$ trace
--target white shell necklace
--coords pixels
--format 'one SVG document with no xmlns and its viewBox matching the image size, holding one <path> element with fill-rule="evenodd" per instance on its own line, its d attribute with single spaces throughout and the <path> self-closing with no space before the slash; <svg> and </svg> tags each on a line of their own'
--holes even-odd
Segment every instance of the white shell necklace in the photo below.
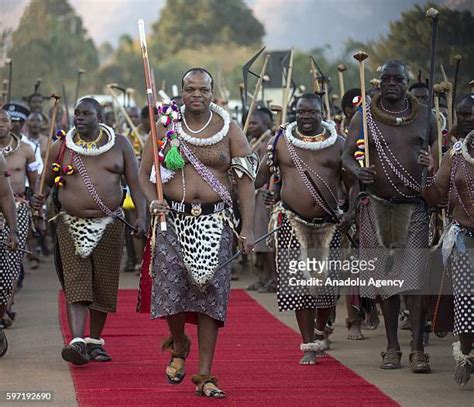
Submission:
<svg viewBox="0 0 474 407">
<path fill-rule="evenodd" d="M 113 129 L 109 127 L 102 123 L 99 124 L 99 129 L 104 131 L 107 135 L 108 139 L 107 143 L 97 148 L 87 148 L 80 146 L 75 143 L 73 138 L 77 132 L 74 126 L 67 134 L 65 139 L 65 143 L 68 148 L 73 151 L 81 155 L 90 156 L 97 156 L 106 152 L 110 150 L 115 144 L 115 133 Z"/>
<path fill-rule="evenodd" d="M 317 142 L 306 142 L 297 138 L 293 136 L 292 131 L 297 127 L 297 122 L 290 123 L 286 128 L 286 136 L 291 144 L 302 149 L 311 150 L 320 150 L 328 147 L 333 145 L 337 140 L 338 135 L 336 131 L 335 126 L 328 122 L 322 121 L 321 124 L 324 129 L 330 133 L 329 137 L 323 141 Z"/>
<path fill-rule="evenodd" d="M 199 146 L 207 146 L 214 145 L 220 142 L 227 134 L 229 130 L 230 124 L 230 117 L 227 111 L 214 103 L 210 103 L 211 116 L 208 123 L 202 129 L 198 131 L 192 133 L 197 133 L 205 129 L 208 125 L 212 117 L 212 112 L 218 114 L 222 119 L 224 123 L 222 129 L 214 135 L 210 137 L 203 138 L 193 137 L 189 135 L 183 130 L 182 123 L 178 122 L 176 125 L 176 129 L 179 138 L 188 143 L 192 145 Z M 188 128 L 187 124 L 184 119 L 185 107 L 183 106 L 181 110 L 183 121 Z"/>
</svg>

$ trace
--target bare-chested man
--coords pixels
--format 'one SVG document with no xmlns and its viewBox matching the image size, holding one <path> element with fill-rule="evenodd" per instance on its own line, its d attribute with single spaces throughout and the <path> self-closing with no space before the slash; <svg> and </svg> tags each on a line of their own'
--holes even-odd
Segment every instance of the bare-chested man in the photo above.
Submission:
<svg viewBox="0 0 474 407">
<path fill-rule="evenodd" d="M 251 149 L 258 154 L 261 162 L 266 160 L 266 148 L 270 139 L 273 135 L 271 130 L 273 126 L 271 111 L 263 107 L 259 107 L 252 115 L 249 120 L 247 136 L 249 136 Z M 258 272 L 256 282 L 250 285 L 247 289 L 251 291 L 257 290 L 260 292 L 276 292 L 276 275 L 275 252 L 263 241 L 255 246 L 255 250 L 256 256 L 261 258 L 263 266 Z M 256 190 L 255 203 L 254 232 L 256 237 L 267 233 L 270 216 L 270 209 L 265 203 L 265 195 L 267 191 L 267 185 L 257 191 Z"/>
<path fill-rule="evenodd" d="M 42 159 L 44 160 L 46 154 L 47 144 L 47 136 L 43 135 L 42 132 L 44 120 L 42 115 L 37 112 L 32 112 L 28 117 L 26 123 L 28 130 L 28 139 L 34 143 L 37 147 L 35 148 L 39 148 Z"/>
<path fill-rule="evenodd" d="M 311 281 L 323 274 L 333 278 L 337 270 L 317 270 L 308 266 L 304 270 L 297 265 L 300 260 L 306 264 L 307 259 L 323 261 L 333 259 L 341 245 L 341 229 L 337 227 L 331 214 L 338 212 L 338 192 L 341 188 L 343 179 L 350 197 L 355 198 L 358 192 L 357 182 L 343 170 L 341 157 L 345 138 L 338 136 L 335 128 L 332 124 L 322 121 L 322 100 L 317 94 L 303 94 L 296 104 L 296 122 L 289 124 L 284 132 L 280 132 L 269 141 L 268 148 L 270 166 L 261 166 L 256 184 L 257 189 L 270 179 L 271 170 L 282 179 L 281 202 L 274 208 L 273 219 L 282 218 L 281 227 L 276 236 L 276 258 L 278 278 L 278 303 L 280 311 L 294 310 L 303 341 L 300 348 L 304 354 L 299 364 L 312 365 L 316 364 L 317 354 L 322 353 L 327 349 L 327 343 L 324 339 L 324 330 L 337 299 L 337 287 L 326 285 L 326 279 L 322 279 L 322 287 L 312 287 L 297 285 L 299 281 Z M 353 215 L 351 208 L 343 217 L 341 227 L 347 228 Z M 319 192 L 307 181 L 303 171 L 308 172 L 318 186 Z"/>
<path fill-rule="evenodd" d="M 473 203 L 474 193 L 474 93 L 463 97 L 456 111 L 463 113 L 457 117 L 459 139 L 444 157 L 432 184 L 422 190 L 423 196 L 432 207 L 444 202 L 448 198 L 447 212 L 450 222 L 444 235 L 443 248 L 443 258 L 445 265 L 449 268 L 453 281 L 455 313 L 453 334 L 459 336 L 459 341 L 453 344 L 453 355 L 456 362 L 453 377 L 456 383 L 463 386 L 469 381 L 474 361 L 473 345 L 474 341 L 474 208 Z M 420 155 L 420 161 L 431 170 L 433 163 L 432 156 L 423 150 Z"/>
<path fill-rule="evenodd" d="M 376 94 L 367 110 L 368 121 L 370 168 L 361 168 L 353 155 L 358 149 L 356 142 L 360 136 L 361 114 L 357 112 L 351 121 L 344 153 L 344 166 L 366 186 L 365 191 L 358 204 L 358 218 L 361 259 L 376 261 L 374 271 L 361 271 L 361 278 L 365 279 L 368 285 L 360 287 L 361 296 L 374 299 L 379 295 L 386 328 L 387 351 L 382 353 L 381 369 L 397 369 L 401 367 L 401 354 L 397 331 L 401 292 L 407 294 L 406 303 L 410 313 L 412 328 L 412 351 L 409 356 L 410 366 L 414 373 L 430 372 L 429 356 L 424 353 L 423 338 L 425 315 L 420 291 L 423 287 L 427 264 L 428 232 L 429 223 L 427 207 L 420 195 L 421 168 L 418 162 L 418 156 L 426 129 L 426 106 L 419 103 L 415 97 L 408 93 L 408 75 L 406 66 L 401 61 L 389 61 L 383 65 L 380 78 L 381 92 Z M 390 283 L 379 288 L 370 283 L 370 277 Z M 431 122 L 429 145 L 435 142 L 436 132 Z"/>
<path fill-rule="evenodd" d="M 76 365 L 83 365 L 91 360 L 103 362 L 111 360 L 104 348 L 104 341 L 101 337 L 108 313 L 115 312 L 116 308 L 120 266 L 123 246 L 123 224 L 119 219 L 124 216 L 120 207 L 123 199 L 121 180 L 123 175 L 131 189 L 131 194 L 140 215 L 134 225 L 140 235 L 144 233 L 145 204 L 138 183 L 138 167 L 131 145 L 125 137 L 115 134 L 112 129 L 104 125 L 101 106 L 94 98 L 83 98 L 76 106 L 74 112 L 74 127 L 68 133 L 65 139 L 56 141 L 53 145 L 47 165 L 46 184 L 53 189 L 53 196 L 59 211 L 58 217 L 56 251 L 56 265 L 66 297 L 69 325 L 73 339 L 62 351 L 63 359 Z M 90 337 L 84 339 L 85 323 L 88 311 L 90 316 Z M 35 209 L 39 209 L 45 198 L 36 196 L 34 201 Z M 57 163 L 58 173 L 51 170 L 53 163 Z"/>
<path fill-rule="evenodd" d="M 30 145 L 23 142 L 12 131 L 12 122 L 8 113 L 4 110 L 0 110 L 0 151 L 6 161 L 7 171 L 10 175 L 10 185 L 15 197 L 19 247 L 24 250 L 30 223 L 30 209 L 26 197 L 26 181 L 28 180 L 32 186 L 36 181 L 38 164 L 35 160 L 35 155 Z M 2 274 L 1 283 L 3 287 L 0 293 L 0 305 L 9 305 L 14 292 L 14 288 L 19 277 L 21 269 L 23 257 L 22 253 L 18 251 L 14 253 L 10 252 L 4 245 L 0 244 L 0 253 L 1 261 L 0 266 Z M 1 234 L 2 241 L 4 241 L 8 235 L 7 229 L 3 229 Z M 3 317 L 5 310 L 0 314 Z"/>
<path fill-rule="evenodd" d="M 217 381 L 211 370 L 218 330 L 225 323 L 231 276 L 230 263 L 225 267 L 217 267 L 231 257 L 233 220 L 228 169 L 235 170 L 242 217 L 242 226 L 240 236 L 244 252 L 249 253 L 253 246 L 254 182 L 259 161 L 251 152 L 247 139 L 237 125 L 231 121 L 226 111 L 211 103 L 213 96 L 213 78 L 204 68 L 193 68 L 184 74 L 182 81 L 183 109 L 183 121 L 177 124 L 177 139 L 172 140 L 174 146 L 178 141 L 180 153 L 185 161 L 175 168 L 167 168 L 162 174 L 165 202 L 157 202 L 155 185 L 149 180 L 154 178 L 152 147 L 150 138 L 145 147 L 140 173 L 140 182 L 153 214 L 166 213 L 168 228 L 166 232 L 158 231 L 153 264 L 153 285 L 151 311 L 152 318 L 166 318 L 171 335 L 164 343 L 163 349 L 169 349 L 172 356 L 170 363 L 165 371 L 170 384 L 179 384 L 184 378 L 184 364 L 190 350 L 190 342 L 185 332 L 185 322 L 198 323 L 199 374 L 192 377 L 197 393 L 210 397 L 224 397 L 225 393 L 217 387 Z M 167 131 L 159 125 L 159 137 L 163 138 Z M 165 148 L 165 166 L 169 152 L 169 142 Z"/>
<path fill-rule="evenodd" d="M 10 278 L 10 274 L 8 256 L 12 253 L 16 251 L 19 243 L 16 216 L 16 210 L 14 196 L 9 181 L 9 174 L 6 161 L 2 154 L 0 154 L 0 250 L 0 358 L 4 356 L 8 349 L 8 343 L 4 332 L 3 317 L 6 311 L 9 298 L 8 287 L 11 287 Z M 0 113 L 0 134 L 6 130 L 8 121 L 5 115 Z"/>
</svg>

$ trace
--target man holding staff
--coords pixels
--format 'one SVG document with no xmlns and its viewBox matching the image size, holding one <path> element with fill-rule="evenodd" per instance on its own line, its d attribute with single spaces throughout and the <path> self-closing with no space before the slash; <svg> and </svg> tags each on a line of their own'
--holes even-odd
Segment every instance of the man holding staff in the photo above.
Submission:
<svg viewBox="0 0 474 407">
<path fill-rule="evenodd" d="M 418 161 L 418 154 L 421 148 L 426 127 L 427 106 L 420 104 L 415 97 L 407 92 L 408 74 L 405 64 L 399 61 L 388 61 L 382 67 L 380 79 L 381 92 L 375 95 L 367 109 L 368 143 L 371 167 L 361 167 L 354 157 L 357 150 L 362 117 L 359 111 L 355 114 L 350 124 L 343 157 L 344 167 L 357 177 L 365 186 L 365 192 L 359 201 L 357 211 L 359 226 L 361 258 L 377 259 L 375 270 L 366 275 L 361 272 L 361 277 L 403 281 L 402 287 L 391 286 L 378 288 L 372 286 L 360 287 L 361 296 L 374 299 L 379 295 L 385 323 L 387 339 L 387 351 L 382 353 L 381 369 L 397 369 L 401 367 L 401 354 L 397 331 L 401 293 L 410 293 L 406 301 L 411 317 L 413 338 L 409 364 L 413 372 L 430 372 L 429 357 L 423 350 L 424 313 L 420 291 L 426 274 L 429 223 L 427 207 L 420 195 L 420 187 L 422 171 Z M 429 144 L 433 145 L 437 142 L 434 116 L 430 125 Z"/>
<path fill-rule="evenodd" d="M 209 72 L 202 68 L 192 68 L 184 74 L 182 80 L 182 93 L 184 105 L 181 111 L 182 121 L 177 124 L 175 133 L 171 135 L 162 125 L 158 126 L 158 139 L 167 138 L 163 150 L 165 156 L 161 173 L 165 201 L 157 201 L 156 176 L 154 169 L 151 136 L 145 145 L 140 172 L 140 184 L 150 206 L 153 215 L 166 214 L 166 231 L 160 228 L 156 230 L 155 254 L 152 265 L 151 318 L 166 318 L 171 336 L 164 341 L 162 349 L 171 351 L 171 361 L 165 372 L 170 384 L 180 384 L 184 377 L 184 362 L 190 351 L 190 341 L 185 332 L 185 322 L 190 322 L 198 325 L 199 374 L 192 377 L 198 394 L 216 398 L 225 397 L 225 393 L 217 387 L 217 379 L 210 373 L 217 339 L 218 329 L 224 325 L 230 288 L 231 266 L 218 267 L 231 257 L 233 224 L 232 204 L 228 174 L 229 168 L 236 172 L 238 194 L 242 215 L 242 226 L 239 240 L 244 252 L 248 254 L 253 248 L 254 181 L 259 160 L 252 154 L 247 139 L 236 123 L 231 121 L 227 112 L 212 103 L 213 80 Z"/>
<path fill-rule="evenodd" d="M 58 140 L 52 145 L 45 168 L 44 181 L 48 189 L 53 187 L 53 198 L 59 212 L 55 256 L 56 267 L 66 297 L 69 325 L 73 339 L 62 350 L 62 359 L 75 365 L 83 365 L 92 360 L 102 362 L 112 360 L 104 348 L 104 341 L 101 336 L 108 314 L 116 310 L 119 275 L 123 244 L 123 213 L 120 207 L 123 199 L 121 180 L 124 176 L 131 190 L 131 194 L 140 215 L 133 225 L 138 236 L 143 235 L 145 228 L 145 209 L 143 196 L 138 186 L 138 167 L 131 144 L 126 138 L 116 134 L 113 130 L 103 124 L 102 108 L 94 98 L 82 98 L 74 109 L 74 126 L 63 139 Z M 49 191 L 40 184 L 34 200 L 34 209 L 40 209 Z M 90 337 L 84 339 L 85 323 L 88 312 L 90 316 Z"/>
</svg>

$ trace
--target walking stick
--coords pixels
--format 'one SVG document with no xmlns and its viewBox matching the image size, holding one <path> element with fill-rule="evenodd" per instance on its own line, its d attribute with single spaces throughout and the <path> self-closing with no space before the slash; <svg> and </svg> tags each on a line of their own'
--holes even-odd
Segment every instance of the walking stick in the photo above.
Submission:
<svg viewBox="0 0 474 407">
<path fill-rule="evenodd" d="M 332 218 L 334 223 L 338 224 L 341 222 L 340 221 L 337 215 L 327 201 L 325 197 L 321 192 L 318 186 L 307 170 L 304 170 L 303 172 L 305 176 L 321 199 L 326 207 L 327 207 L 330 213 L 331 218 Z M 358 248 L 358 246 L 348 232 L 344 232 L 349 241 L 352 245 L 354 248 Z"/>
<path fill-rule="evenodd" d="M 12 78 L 12 59 L 8 58 L 5 61 L 5 65 L 9 66 L 8 67 L 8 85 L 7 98 L 6 102 L 10 104 L 11 98 Z"/>
<path fill-rule="evenodd" d="M 51 147 L 55 129 L 56 121 L 57 109 L 58 111 L 60 97 L 54 94 L 50 95 L 54 100 L 54 105 L 53 105 L 51 121 L 48 138 L 45 159 L 45 165 L 47 165 L 49 158 Z M 42 172 L 41 175 L 38 194 L 39 196 L 43 196 L 45 180 L 46 173 L 49 169 L 45 167 Z M 34 214 L 35 217 L 40 217 L 38 209 Z"/>
<path fill-rule="evenodd" d="M 434 88 L 434 79 L 435 61 L 437 45 L 438 27 L 438 19 L 439 11 L 433 8 L 431 8 L 427 11 L 426 16 L 432 20 L 431 52 L 430 68 L 429 83 L 429 93 L 428 100 L 431 105 L 433 100 Z M 432 110 L 428 107 L 426 118 L 426 126 L 425 133 L 423 141 L 423 149 L 427 150 L 429 142 L 431 118 L 432 114 Z M 427 172 L 427 168 L 423 167 L 421 185 L 422 188 L 426 186 Z"/>
<path fill-rule="evenodd" d="M 144 21 L 141 18 L 138 22 L 139 36 L 144 68 L 144 72 L 146 87 L 147 101 L 151 131 L 153 150 L 153 160 L 155 168 L 156 178 L 156 190 L 158 201 L 163 202 L 163 190 L 161 182 L 159 154 L 157 141 L 158 143 L 157 130 L 155 120 L 155 97 L 152 86 L 153 86 L 151 73 L 147 49 Z M 167 230 L 165 215 L 161 212 L 160 217 L 160 230 L 163 232 Z"/>
<path fill-rule="evenodd" d="M 342 64 L 339 64 L 337 68 L 338 68 L 339 85 L 340 91 L 340 100 L 342 101 L 343 96 L 345 92 L 344 81 L 344 73 L 347 69 L 346 65 Z"/>
<path fill-rule="evenodd" d="M 462 59 L 462 55 L 458 54 L 454 56 L 455 64 L 455 71 L 453 89 L 453 103 L 455 106 L 456 102 L 456 98 L 458 81 L 459 73 L 460 63 Z M 455 112 L 453 112 L 453 122 L 455 122 Z"/>
<path fill-rule="evenodd" d="M 321 93 L 321 88 L 319 83 L 317 67 L 314 59 L 311 55 L 309 58 L 311 67 L 310 71 L 312 78 L 313 88 L 313 92 L 317 93 Z"/>
<path fill-rule="evenodd" d="M 137 135 L 135 136 L 137 137 L 141 147 L 143 150 L 144 144 L 144 143 L 138 132 L 136 127 L 133 123 L 131 119 L 123 106 L 120 102 L 116 94 L 115 95 L 114 87 L 116 87 L 116 84 L 108 84 L 107 87 L 111 95 L 115 102 L 119 107 L 120 110 L 124 116 L 133 133 Z"/>
<path fill-rule="evenodd" d="M 438 166 L 442 165 L 441 164 L 442 158 L 442 131 L 440 123 L 441 116 L 440 112 L 439 101 L 439 97 L 443 90 L 440 84 L 434 84 L 433 87 L 434 97 L 435 111 L 436 119 L 437 135 L 438 157 Z M 445 211 L 444 207 L 441 211 L 442 223 L 444 226 L 446 218 Z"/>
<path fill-rule="evenodd" d="M 18 251 L 25 254 L 31 255 L 33 254 L 32 252 L 25 249 L 19 248 L 18 246 L 17 251 Z M 10 250 L 11 250 L 10 246 L 5 242 L 4 241 L 0 241 L 0 245 L 1 244 L 6 247 Z"/>
<path fill-rule="evenodd" d="M 234 260 L 241 255 L 242 251 L 240 248 L 232 257 L 220 265 L 218 265 L 214 272 L 218 271 L 226 266 Z M 255 240 L 254 245 L 258 244 L 259 243 L 274 233 L 278 231 L 281 227 L 282 226 L 279 226 L 274 229 L 273 230 L 268 232 L 257 239 Z"/>
<path fill-rule="evenodd" d="M 287 75 L 285 83 L 285 86 L 283 90 L 282 109 L 282 123 L 286 123 L 288 104 L 289 92 L 291 84 L 293 65 L 294 50 L 292 49 L 291 48 L 289 58 Z"/>
<path fill-rule="evenodd" d="M 248 112 L 244 126 L 243 131 L 244 134 L 246 134 L 250 122 L 250 118 L 253 113 L 255 109 L 258 96 L 259 93 L 261 88 L 267 65 L 270 58 L 270 54 L 267 53 L 265 56 L 264 62 L 259 76 L 256 84 L 253 96 Z"/>
<path fill-rule="evenodd" d="M 80 87 L 81 77 L 86 71 L 82 69 L 79 69 L 77 73 L 77 80 L 76 85 L 74 102 L 74 106 L 76 105 L 79 97 L 79 91 Z"/>
<path fill-rule="evenodd" d="M 56 117 L 59 104 L 60 97 L 52 93 L 51 98 L 54 99 L 54 105 L 53 105 L 51 121 L 48 138 L 46 151 L 45 158 L 45 164 L 47 164 L 49 159 L 50 151 L 54 134 L 56 122 Z M 45 177 L 48 169 L 44 168 L 41 174 L 38 196 L 42 196 L 44 191 Z"/>
<path fill-rule="evenodd" d="M 62 84 L 63 102 L 64 102 L 66 118 L 66 124 L 68 131 L 70 127 L 70 120 L 68 103 L 67 98 L 65 85 L 63 84 Z"/>
<path fill-rule="evenodd" d="M 368 54 L 362 51 L 360 51 L 353 56 L 359 63 L 359 70 L 361 90 L 362 106 L 363 133 L 364 138 L 365 162 L 365 167 L 369 167 L 370 165 L 369 149 L 368 142 L 367 117 L 366 91 L 365 80 L 365 61 L 368 57 Z"/>
<path fill-rule="evenodd" d="M 9 82 L 8 79 L 4 79 L 2 83 L 2 104 L 6 104 L 7 103 L 8 91 L 8 86 Z"/>
</svg>

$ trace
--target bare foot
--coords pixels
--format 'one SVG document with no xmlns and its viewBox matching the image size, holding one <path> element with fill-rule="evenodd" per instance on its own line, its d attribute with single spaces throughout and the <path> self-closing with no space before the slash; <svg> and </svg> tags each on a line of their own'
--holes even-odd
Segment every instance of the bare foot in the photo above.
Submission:
<svg viewBox="0 0 474 407">
<path fill-rule="evenodd" d="M 365 339 L 361 331 L 361 326 L 360 324 L 352 323 L 348 329 L 347 339 L 350 340 L 360 340 Z"/>
<path fill-rule="evenodd" d="M 312 351 L 306 351 L 305 353 L 304 351 L 304 356 L 300 359 L 299 363 L 302 365 L 316 365 L 317 357 L 317 356 L 316 352 Z"/>
<path fill-rule="evenodd" d="M 456 365 L 453 372 L 453 379 L 458 385 L 462 386 L 462 387 L 466 385 L 470 379 L 470 374 L 472 369 L 472 365 L 469 363 L 467 363 L 463 365 L 461 364 L 456 364 Z"/>
<path fill-rule="evenodd" d="M 376 330 L 379 325 L 380 321 L 377 308 L 374 308 L 369 315 L 367 315 L 366 319 L 362 324 L 362 329 L 367 330 Z"/>
</svg>

